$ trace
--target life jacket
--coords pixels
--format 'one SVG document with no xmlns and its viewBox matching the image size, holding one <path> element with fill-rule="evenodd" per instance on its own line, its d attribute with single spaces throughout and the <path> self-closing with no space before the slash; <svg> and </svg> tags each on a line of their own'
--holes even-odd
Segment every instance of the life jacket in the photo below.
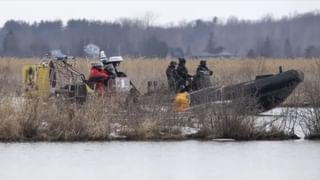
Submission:
<svg viewBox="0 0 320 180">
<path fill-rule="evenodd" d="M 91 67 L 89 78 L 89 82 L 93 83 L 94 87 L 94 89 L 98 92 L 103 93 L 105 89 L 105 86 L 109 78 L 109 74 L 104 70 L 93 67 L 92 69 Z"/>
<path fill-rule="evenodd" d="M 190 106 L 190 94 L 187 92 L 181 92 L 183 93 L 178 93 L 175 98 L 175 110 L 178 112 L 185 112 Z"/>
</svg>

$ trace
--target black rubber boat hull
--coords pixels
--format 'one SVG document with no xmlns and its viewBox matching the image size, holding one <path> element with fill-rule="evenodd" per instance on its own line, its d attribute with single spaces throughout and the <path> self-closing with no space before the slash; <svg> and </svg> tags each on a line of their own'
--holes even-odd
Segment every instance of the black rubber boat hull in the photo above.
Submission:
<svg viewBox="0 0 320 180">
<path fill-rule="evenodd" d="M 238 84 L 222 87 L 217 88 L 211 87 L 192 92 L 190 93 L 191 103 L 191 107 L 221 101 L 232 101 L 238 99 L 242 101 L 250 102 L 250 105 L 254 108 L 259 112 L 263 112 L 267 111 L 276 107 L 287 99 L 287 98 L 298 85 L 298 84 L 302 82 L 304 78 L 303 72 L 296 70 L 290 70 L 285 72 L 274 75 L 260 76 L 254 80 Z"/>
</svg>

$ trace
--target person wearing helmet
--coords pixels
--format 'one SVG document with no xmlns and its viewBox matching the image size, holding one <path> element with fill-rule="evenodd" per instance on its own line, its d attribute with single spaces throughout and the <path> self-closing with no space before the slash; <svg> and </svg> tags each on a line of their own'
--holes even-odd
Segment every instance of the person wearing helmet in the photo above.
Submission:
<svg viewBox="0 0 320 180">
<path fill-rule="evenodd" d="M 207 66 L 207 64 L 206 60 L 201 60 L 199 65 L 197 69 L 197 74 L 199 73 L 203 73 L 210 76 L 213 74 L 213 70 L 212 72 Z"/>
<path fill-rule="evenodd" d="M 169 90 L 174 92 L 176 90 L 177 86 L 177 75 L 178 77 L 177 73 L 176 68 L 177 63 L 175 61 L 171 61 L 169 65 L 166 70 L 166 74 L 168 83 Z"/>
<path fill-rule="evenodd" d="M 90 71 L 89 79 L 88 81 L 93 85 L 93 89 L 102 94 L 104 93 L 105 87 L 109 78 L 109 77 L 108 73 L 103 70 L 103 66 L 101 62 L 97 62 L 92 64 L 92 67 Z"/>
<path fill-rule="evenodd" d="M 189 91 L 191 87 L 190 88 L 191 82 L 191 80 L 192 76 L 188 74 L 188 71 L 185 65 L 186 64 L 186 60 L 183 58 L 179 58 L 178 61 L 179 61 L 178 66 L 176 71 L 177 71 L 178 80 L 177 83 L 177 87 L 176 91 L 178 91 L 178 92 L 183 88 L 187 91 Z"/>
<path fill-rule="evenodd" d="M 103 69 L 111 76 L 115 76 L 114 77 L 116 76 L 116 71 L 115 73 L 114 67 L 107 57 L 104 51 L 101 51 L 100 54 L 100 61 L 103 65 Z"/>
<path fill-rule="evenodd" d="M 102 61 L 103 65 L 103 69 L 111 76 L 114 77 L 116 77 L 117 73 L 116 72 L 115 65 L 114 67 L 113 63 L 106 61 Z"/>
<path fill-rule="evenodd" d="M 100 60 L 103 64 L 104 69 L 108 74 L 109 72 L 110 78 L 121 77 L 125 76 L 125 74 L 117 71 L 117 67 L 119 66 L 121 61 L 123 61 L 122 57 L 120 56 L 118 56 L 107 58 L 105 55 L 100 57 Z"/>
<path fill-rule="evenodd" d="M 210 76 L 212 76 L 213 72 L 207 67 L 207 63 L 206 60 L 201 60 L 196 72 L 196 75 L 194 81 L 194 86 L 193 86 L 195 90 L 197 90 L 212 86 L 211 82 L 210 81 Z"/>
</svg>

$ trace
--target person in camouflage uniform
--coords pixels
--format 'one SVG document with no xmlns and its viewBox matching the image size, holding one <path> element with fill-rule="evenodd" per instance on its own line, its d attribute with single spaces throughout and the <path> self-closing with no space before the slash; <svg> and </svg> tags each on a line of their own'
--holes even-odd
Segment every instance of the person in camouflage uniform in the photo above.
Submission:
<svg viewBox="0 0 320 180">
<path fill-rule="evenodd" d="M 166 73 L 168 84 L 170 91 L 176 91 L 177 87 L 177 81 L 178 77 L 177 73 L 176 68 L 177 63 L 175 61 L 171 61 L 167 69 L 166 68 Z"/>
<path fill-rule="evenodd" d="M 188 71 L 185 65 L 186 64 L 186 60 L 183 58 L 179 58 L 179 63 L 176 71 L 177 71 L 178 78 L 177 81 L 177 87 L 176 91 L 178 92 L 182 90 L 180 89 L 185 89 L 187 91 L 191 90 L 191 86 L 192 76 L 188 74 Z"/>
<path fill-rule="evenodd" d="M 212 86 L 210 79 L 210 75 L 211 77 L 213 73 L 213 71 L 208 68 L 205 60 L 201 60 L 196 72 L 196 75 L 194 79 L 193 86 L 194 90 L 197 90 L 205 88 Z"/>
</svg>

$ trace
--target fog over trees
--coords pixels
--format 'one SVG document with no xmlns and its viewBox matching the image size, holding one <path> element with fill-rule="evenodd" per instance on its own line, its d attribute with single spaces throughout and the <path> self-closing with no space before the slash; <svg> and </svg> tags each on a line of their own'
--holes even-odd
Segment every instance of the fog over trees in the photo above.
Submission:
<svg viewBox="0 0 320 180">
<path fill-rule="evenodd" d="M 85 56 L 83 49 L 85 45 L 92 43 L 97 45 L 103 50 L 105 50 L 108 56 L 118 55 L 134 57 L 165 57 L 169 55 L 174 57 L 185 56 L 193 56 L 204 52 L 213 54 L 217 54 L 223 52 L 228 52 L 237 57 L 281 57 L 285 58 L 304 57 L 310 58 L 315 57 L 320 57 L 320 12 L 311 12 L 274 20 L 271 16 L 267 16 L 257 21 L 240 20 L 235 17 L 230 17 L 227 21 L 222 23 L 217 17 L 213 17 L 212 20 L 206 21 L 200 19 L 171 26 L 155 26 L 147 20 L 128 19 L 124 18 L 114 22 L 79 20 L 69 20 L 65 25 L 60 21 L 42 21 L 31 24 L 21 21 L 10 20 L 6 22 L 0 30 L 0 56 L 13 56 L 26 57 L 41 56 L 53 49 L 60 49 L 65 53 L 81 57 Z"/>
</svg>

